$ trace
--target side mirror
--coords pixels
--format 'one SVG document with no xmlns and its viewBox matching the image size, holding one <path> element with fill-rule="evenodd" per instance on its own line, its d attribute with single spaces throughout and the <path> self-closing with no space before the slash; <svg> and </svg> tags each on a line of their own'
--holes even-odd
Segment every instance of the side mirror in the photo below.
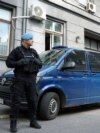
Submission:
<svg viewBox="0 0 100 133">
<path fill-rule="evenodd" d="M 64 71 L 64 69 L 68 69 L 75 68 L 76 65 L 74 61 L 69 61 L 67 62 L 66 62 L 62 68 Z"/>
</svg>

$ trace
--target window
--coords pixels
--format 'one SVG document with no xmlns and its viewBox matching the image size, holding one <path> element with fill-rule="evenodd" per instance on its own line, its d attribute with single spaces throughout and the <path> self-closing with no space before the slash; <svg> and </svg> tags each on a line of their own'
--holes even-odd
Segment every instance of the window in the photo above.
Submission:
<svg viewBox="0 0 100 133">
<path fill-rule="evenodd" d="M 0 7 L 0 56 L 7 56 L 9 52 L 9 42 L 10 40 L 9 41 L 10 37 L 10 32 L 11 18 L 11 12 L 9 10 L 1 9 Z"/>
<path fill-rule="evenodd" d="M 48 30 L 55 32 L 57 32 L 62 33 L 63 31 L 63 25 L 61 23 L 55 22 L 51 20 L 46 20 L 45 28 Z"/>
<path fill-rule="evenodd" d="M 88 2 L 94 3 L 94 0 L 88 0 Z"/>
<path fill-rule="evenodd" d="M 79 3 L 85 6 L 86 6 L 87 2 L 87 0 L 79 0 Z"/>
<path fill-rule="evenodd" d="M 100 51 L 100 41 L 98 40 L 93 39 L 86 37 L 85 40 L 85 48 L 88 49 L 96 51 Z"/>
<path fill-rule="evenodd" d="M 98 72 L 99 71 L 100 73 L 100 53 L 95 53 L 91 52 L 89 56 L 90 60 L 90 65 L 92 73 L 93 72 Z"/>
<path fill-rule="evenodd" d="M 76 51 L 73 51 L 66 57 L 65 62 L 66 63 L 69 61 L 74 61 L 75 63 L 75 68 L 71 68 L 71 70 L 78 71 L 85 71 L 86 69 L 86 65 L 85 56 L 85 52 L 84 51 L 80 51 L 74 50 Z"/>
<path fill-rule="evenodd" d="M 64 52 L 63 50 L 59 50 L 55 49 L 57 50 L 52 49 L 54 50 L 49 50 L 44 52 L 40 54 L 40 58 L 41 58 L 43 64 L 50 65 L 54 65 L 63 54 Z"/>
<path fill-rule="evenodd" d="M 79 3 L 85 6 L 86 6 L 88 2 L 94 3 L 94 0 L 79 0 Z"/>
<path fill-rule="evenodd" d="M 45 41 L 45 50 L 48 50 L 55 46 L 60 45 L 62 45 L 63 41 L 63 24 L 58 22 L 55 22 L 51 20 L 46 20 L 45 27 L 46 31 L 46 35 L 44 36 L 46 36 Z"/>
<path fill-rule="evenodd" d="M 97 45 L 97 41 L 95 40 L 91 40 L 91 49 L 97 50 L 98 49 Z"/>
</svg>

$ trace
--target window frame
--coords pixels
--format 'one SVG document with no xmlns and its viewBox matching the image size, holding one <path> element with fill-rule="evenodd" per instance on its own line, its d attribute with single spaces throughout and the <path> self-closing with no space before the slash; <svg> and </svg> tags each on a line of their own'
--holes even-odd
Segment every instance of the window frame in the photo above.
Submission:
<svg viewBox="0 0 100 133">
<path fill-rule="evenodd" d="M 61 32 L 55 31 L 55 30 L 51 30 L 46 28 L 46 20 L 45 23 L 45 35 L 47 33 L 53 36 L 60 36 L 62 41 L 61 45 L 63 45 L 64 41 L 64 22 L 54 19 L 50 18 L 48 18 L 46 19 L 55 23 L 61 24 L 63 29 L 62 30 Z M 50 48 L 51 49 L 53 47 L 51 43 Z M 54 24 L 52 25 L 54 26 Z M 52 28 L 54 29 L 54 27 Z"/>
</svg>

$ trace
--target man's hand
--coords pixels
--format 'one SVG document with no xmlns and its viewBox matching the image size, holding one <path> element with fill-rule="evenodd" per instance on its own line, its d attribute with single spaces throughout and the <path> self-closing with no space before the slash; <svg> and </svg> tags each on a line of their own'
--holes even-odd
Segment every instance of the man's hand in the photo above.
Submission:
<svg viewBox="0 0 100 133">
<path fill-rule="evenodd" d="M 28 60 L 24 58 L 20 59 L 18 62 L 17 60 L 17 65 L 20 66 L 25 65 L 29 63 L 29 60 Z"/>
<path fill-rule="evenodd" d="M 35 64 L 39 66 L 40 69 L 42 67 L 42 63 L 40 59 L 35 57 L 31 60 L 32 64 Z"/>
</svg>

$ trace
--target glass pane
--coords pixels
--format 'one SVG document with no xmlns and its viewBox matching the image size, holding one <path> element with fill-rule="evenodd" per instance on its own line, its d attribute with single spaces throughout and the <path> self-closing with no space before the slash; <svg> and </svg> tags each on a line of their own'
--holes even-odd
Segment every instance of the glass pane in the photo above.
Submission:
<svg viewBox="0 0 100 133">
<path fill-rule="evenodd" d="M 95 72 L 99 71 L 100 73 L 100 54 L 98 53 L 90 53 L 90 61 L 91 69 L 94 73 Z"/>
<path fill-rule="evenodd" d="M 94 0 L 90 0 L 88 1 L 94 3 Z"/>
<path fill-rule="evenodd" d="M 94 40 L 92 40 L 91 43 L 91 49 L 96 50 L 97 50 L 97 42 Z"/>
<path fill-rule="evenodd" d="M 49 20 L 46 20 L 45 28 L 51 30 L 53 30 L 53 22 Z"/>
<path fill-rule="evenodd" d="M 62 50 L 56 50 L 58 49 L 54 50 L 46 51 L 40 54 L 40 58 L 41 58 L 43 64 L 54 65 L 52 64 L 56 63 L 57 59 L 59 59 L 59 57 L 63 55 L 64 51 Z"/>
<path fill-rule="evenodd" d="M 74 66 L 73 70 L 78 71 L 85 71 L 86 70 L 86 66 L 85 53 L 84 51 L 72 51 L 66 58 L 66 60 L 65 58 L 66 63 L 70 61 L 75 62 L 75 68 Z M 71 69 L 72 71 L 72 68 Z"/>
<path fill-rule="evenodd" d="M 0 19 L 2 19 L 6 20 L 11 21 L 11 12 L 7 10 L 1 9 L 0 10 Z"/>
<path fill-rule="evenodd" d="M 9 43 L 10 29 L 10 24 L 5 24 L 7 23 L 0 22 L 0 55 L 2 55 L 7 56 L 8 54 L 9 47 Z"/>
<path fill-rule="evenodd" d="M 63 32 L 63 28 L 62 24 L 58 23 L 55 23 L 55 31 L 59 32 Z"/>
<path fill-rule="evenodd" d="M 61 45 L 62 45 L 62 37 L 60 36 L 54 36 L 54 46 Z"/>
<path fill-rule="evenodd" d="M 87 3 L 87 0 L 79 0 L 80 3 L 84 5 L 88 4 Z"/>
<path fill-rule="evenodd" d="M 98 44 L 98 51 L 100 51 L 100 41 Z"/>
<path fill-rule="evenodd" d="M 85 40 L 85 48 L 89 48 L 90 50 L 90 41 L 87 37 Z"/>
</svg>

